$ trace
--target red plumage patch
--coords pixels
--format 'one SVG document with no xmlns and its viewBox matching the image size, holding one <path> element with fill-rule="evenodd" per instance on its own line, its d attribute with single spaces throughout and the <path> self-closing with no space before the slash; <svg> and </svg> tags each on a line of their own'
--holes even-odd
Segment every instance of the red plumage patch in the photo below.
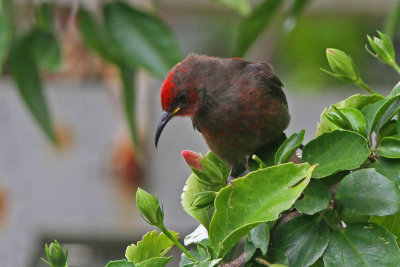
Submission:
<svg viewBox="0 0 400 267">
<path fill-rule="evenodd" d="M 169 73 L 162 86 L 161 95 L 161 101 L 162 109 L 165 110 L 169 110 L 171 107 L 173 103 L 173 95 L 172 95 L 175 84 L 172 80 L 173 80 L 174 72 L 172 69 Z"/>
</svg>

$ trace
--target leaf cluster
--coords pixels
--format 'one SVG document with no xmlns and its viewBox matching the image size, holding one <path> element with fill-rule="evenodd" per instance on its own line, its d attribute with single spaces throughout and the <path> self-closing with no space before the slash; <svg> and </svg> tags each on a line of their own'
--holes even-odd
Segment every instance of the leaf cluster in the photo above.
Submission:
<svg viewBox="0 0 400 267">
<path fill-rule="evenodd" d="M 199 222 L 200 226 L 191 234 L 185 238 L 185 245 L 197 245 L 189 253 L 193 258 L 183 253 L 180 266 L 216 266 L 224 263 L 235 264 L 240 260 L 248 266 L 400 266 L 400 250 L 397 242 L 400 216 L 400 127 L 398 116 L 400 109 L 400 86 L 396 85 L 387 97 L 374 93 L 367 95 L 355 94 L 323 111 L 316 137 L 303 146 L 304 130 L 287 138 L 283 136 L 257 151 L 250 162 L 250 172 L 237 179 L 230 185 L 205 184 L 202 180 L 221 180 L 221 173 L 225 181 L 228 175 L 227 166 L 210 152 L 200 160 L 207 163 L 220 171 L 193 173 L 187 180 L 182 197 L 182 205 L 185 211 Z M 302 163 L 296 164 L 289 162 L 296 153 L 301 154 Z M 231 260 L 232 253 L 239 248 L 243 251 L 239 258 Z M 196 205 L 199 198 L 208 199 L 206 206 Z M 239 243 L 246 237 L 244 246 Z"/>
</svg>

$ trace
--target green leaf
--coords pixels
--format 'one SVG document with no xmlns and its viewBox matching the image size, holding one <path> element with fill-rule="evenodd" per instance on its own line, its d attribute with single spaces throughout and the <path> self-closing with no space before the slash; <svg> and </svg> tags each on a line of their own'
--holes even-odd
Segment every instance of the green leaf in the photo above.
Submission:
<svg viewBox="0 0 400 267">
<path fill-rule="evenodd" d="M 250 260 L 251 258 L 254 254 L 257 249 L 261 249 L 262 255 L 265 255 L 267 251 L 270 236 L 268 226 L 264 223 L 262 223 L 257 226 L 250 230 L 250 231 L 247 237 L 245 245 L 246 257 L 246 261 Z"/>
<path fill-rule="evenodd" d="M 307 187 L 304 192 L 304 198 L 297 200 L 295 204 L 295 208 L 300 212 L 305 214 L 312 215 L 316 213 L 329 207 L 329 203 L 332 198 L 331 194 L 327 187 L 319 180 L 312 179 Z"/>
<path fill-rule="evenodd" d="M 280 164 L 288 162 L 290 158 L 302 144 L 304 137 L 305 131 L 303 128 L 298 134 L 296 133 L 293 134 L 287 139 L 285 141 L 279 148 L 276 154 L 275 155 L 275 164 Z"/>
<path fill-rule="evenodd" d="M 395 241 L 395 237 L 382 227 L 374 224 L 352 224 L 343 230 L 334 232 L 331 236 L 329 244 L 323 258 L 326 267 L 342 267 L 355 266 L 359 267 L 398 266 L 400 261 L 400 256 L 399 249 Z"/>
<path fill-rule="evenodd" d="M 252 172 L 241 178 L 234 180 L 232 184 L 222 189 L 218 194 L 215 201 L 215 213 L 210 224 L 209 235 L 213 247 L 218 248 L 218 253 L 219 257 L 223 257 L 232 247 L 238 243 L 243 236 L 260 223 L 277 219 L 280 213 L 290 208 L 306 186 L 309 181 L 313 167 L 309 167 L 309 164 L 296 165 L 292 163 L 289 163 L 259 170 Z"/>
<path fill-rule="evenodd" d="M 231 8 L 237 11 L 242 15 L 246 15 L 250 14 L 251 10 L 251 6 L 249 0 L 211 0 L 214 2 L 218 4 L 223 5 L 227 7 Z"/>
<path fill-rule="evenodd" d="M 288 266 L 289 265 L 289 261 L 285 253 L 278 249 L 274 247 L 271 247 L 268 251 L 266 259 L 267 259 L 267 261 L 272 263 L 286 265 Z"/>
<path fill-rule="evenodd" d="M 122 60 L 120 52 L 116 46 L 106 28 L 101 24 L 97 22 L 90 12 L 80 7 L 78 14 L 78 20 L 80 33 L 82 38 L 85 45 L 103 59 L 109 62 L 116 64 L 120 64 Z"/>
<path fill-rule="evenodd" d="M 392 119 L 380 129 L 379 134 L 379 138 L 382 139 L 383 137 L 396 136 L 397 136 L 397 124 L 398 124 L 396 120 Z"/>
<path fill-rule="evenodd" d="M 396 96 L 400 95 L 400 82 L 396 84 L 396 86 L 392 89 L 390 93 L 387 97 L 388 99 Z"/>
<path fill-rule="evenodd" d="M 34 59 L 37 63 L 40 68 L 49 71 L 53 72 L 59 69 L 62 63 L 62 54 L 60 45 L 57 38 L 54 33 L 50 31 L 46 31 L 39 29 L 35 29 L 32 33 L 31 40 L 32 50 L 32 54 Z"/>
<path fill-rule="evenodd" d="M 182 260 L 181 261 L 179 266 L 182 267 L 211 267 L 218 266 L 218 265 L 221 261 L 221 259 L 207 260 L 201 262 L 197 264 L 194 263 L 188 259 L 186 260 L 188 261 L 182 261 L 184 258 L 185 260 L 186 255 L 183 254 L 182 256 Z"/>
<path fill-rule="evenodd" d="M 373 216 L 371 217 L 370 222 L 375 223 L 383 227 L 397 237 L 397 242 L 399 246 L 400 244 L 400 213 L 397 213 L 393 215 L 383 216 Z"/>
<path fill-rule="evenodd" d="M 127 260 L 119 260 L 115 261 L 111 261 L 105 266 L 108 267 L 136 267 L 138 266 L 134 264 L 136 263 L 125 261 Z"/>
<path fill-rule="evenodd" d="M 384 100 L 382 100 L 370 105 L 366 106 L 362 111 L 367 123 L 367 133 L 370 134 L 373 130 L 378 134 L 382 126 L 383 126 L 392 119 L 393 116 L 399 111 L 400 107 L 400 95 Z"/>
<path fill-rule="evenodd" d="M 136 245 L 134 243 L 126 248 L 125 256 L 129 262 L 134 262 L 137 264 L 149 259 L 163 256 L 172 248 L 174 244 L 165 234 L 161 233 L 159 235 L 157 231 L 149 232 L 143 236 L 141 241 L 138 241 Z M 168 231 L 176 238 L 178 238 L 179 234 L 173 231 Z"/>
<path fill-rule="evenodd" d="M 360 169 L 349 174 L 340 182 L 336 192 L 336 199 L 339 204 L 351 210 L 352 212 L 363 215 L 388 215 L 393 214 L 399 211 L 400 199 L 400 192 L 396 184 L 384 176 L 375 171 L 375 169 Z"/>
<path fill-rule="evenodd" d="M 393 118 L 400 109 L 400 95 L 397 95 L 397 96 L 387 99 L 382 105 L 379 109 L 374 119 L 374 123 L 372 125 L 372 129 L 376 132 L 378 133 L 382 126 L 383 126 Z"/>
<path fill-rule="evenodd" d="M 313 173 L 313 178 L 322 178 L 343 170 L 351 170 L 359 167 L 368 157 L 371 153 L 369 149 L 367 140 L 362 136 L 353 132 L 341 130 L 336 130 L 331 132 L 327 132 L 310 141 L 303 149 L 303 162 L 308 162 L 311 164 L 319 164 Z"/>
<path fill-rule="evenodd" d="M 400 158 L 400 139 L 395 137 L 384 137 L 381 142 L 379 150 L 376 152 L 381 156 L 387 158 Z"/>
<path fill-rule="evenodd" d="M 207 239 L 198 244 L 196 248 L 191 250 L 190 252 L 200 263 L 196 264 L 183 253 L 182 252 L 181 260 L 179 264 L 180 267 L 211 267 L 219 265 L 217 264 L 223 259 L 216 259 L 216 253 L 211 246 L 210 241 Z"/>
<path fill-rule="evenodd" d="M 400 136 L 400 113 L 399 111 L 397 122 L 397 135 Z"/>
<path fill-rule="evenodd" d="M 233 55 L 238 57 L 242 57 L 248 50 L 257 38 L 262 32 L 266 28 L 267 28 L 282 2 L 282 0 L 264 0 L 260 5 L 255 8 L 250 16 L 243 18 L 239 25 L 238 37 L 234 51 Z"/>
<path fill-rule="evenodd" d="M 18 91 L 29 111 L 48 138 L 53 144 L 57 144 L 57 140 L 54 131 L 47 104 L 43 93 L 42 84 L 37 65 L 31 54 L 31 48 L 32 42 L 31 35 L 28 35 L 17 41 L 12 51 L 10 58 L 10 68 L 12 76 L 17 85 Z"/>
<path fill-rule="evenodd" d="M 363 108 L 370 104 L 372 104 L 384 99 L 384 97 L 380 95 L 373 94 L 367 95 L 355 94 L 333 105 L 338 108 L 354 108 L 361 111 Z"/>
<path fill-rule="evenodd" d="M 372 104 L 384 99 L 384 97 L 376 94 L 366 95 L 355 94 L 333 105 L 331 105 L 337 108 L 353 108 L 361 111 L 364 107 L 370 104 Z M 333 130 L 335 129 L 331 129 L 329 125 L 329 121 L 326 116 L 328 113 L 328 109 L 325 108 L 321 115 L 321 119 L 319 125 L 318 124 L 317 136 L 329 131 Z"/>
<path fill-rule="evenodd" d="M 313 216 L 301 215 L 295 217 L 279 227 L 276 233 L 276 240 L 273 246 L 285 253 L 289 260 L 289 266 L 308 266 L 312 264 L 322 256 L 329 242 L 329 226 L 318 216 Z"/>
<path fill-rule="evenodd" d="M 172 66 L 173 66 L 182 59 L 182 53 L 176 41 L 169 28 L 157 17 L 135 9 L 127 4 L 119 1 L 114 1 L 104 6 L 104 14 L 107 28 L 111 36 L 122 55 L 125 63 L 133 67 L 139 66 L 146 69 L 159 77 L 164 78 Z"/>
<path fill-rule="evenodd" d="M 350 130 L 358 133 L 364 136 L 367 136 L 366 130 L 367 124 L 366 126 L 366 121 L 364 117 L 360 111 L 354 108 L 337 108 L 334 106 L 332 106 L 333 111 L 332 109 L 328 114 L 329 115 L 333 115 L 341 119 L 346 127 L 341 127 L 340 125 L 336 125 L 339 127 L 345 130 Z"/>
<path fill-rule="evenodd" d="M 138 155 L 141 155 L 140 142 L 138 135 L 136 120 L 135 106 L 136 100 L 136 92 L 134 86 L 134 79 L 135 71 L 131 68 L 124 65 L 119 65 L 122 84 L 122 99 L 121 99 L 124 112 L 125 118 L 127 122 L 130 135 L 132 143 L 135 147 L 135 149 Z"/>
<path fill-rule="evenodd" d="M 376 114 L 377 113 L 379 109 L 385 101 L 386 100 L 381 100 L 372 104 L 368 105 L 362 109 L 362 113 L 366 120 L 367 124 L 367 134 L 369 135 L 371 133 L 373 129 L 373 125 Z"/>
<path fill-rule="evenodd" d="M 138 267 L 163 267 L 167 265 L 172 258 L 172 256 L 168 257 L 157 257 L 151 258 L 147 260 L 141 262 L 136 265 Z"/>
<path fill-rule="evenodd" d="M 13 1 L 11 0 L 1 0 L 0 3 L 0 67 L 2 66 L 4 62 L 8 55 L 11 46 L 13 35 L 13 22 L 12 18 L 13 10 Z"/>
<path fill-rule="evenodd" d="M 350 208 L 344 206 L 340 206 L 337 210 L 337 214 L 338 213 L 341 220 L 347 224 L 359 223 L 364 222 L 368 222 L 371 216 L 369 215 L 361 215 L 357 213 L 355 213 L 354 209 L 350 209 Z"/>
<path fill-rule="evenodd" d="M 191 174 L 185 184 L 181 198 L 181 202 L 182 206 L 186 213 L 187 213 L 198 221 L 208 230 L 210 221 L 212 216 L 214 212 L 214 208 L 198 208 L 192 205 L 196 198 L 198 193 L 202 192 L 211 191 L 215 191 L 216 188 L 212 187 L 213 186 L 206 185 L 200 182 L 198 177 L 194 174 Z M 223 166 L 227 165 L 219 161 L 211 151 L 205 156 L 214 162 L 219 168 L 223 173 L 225 180 L 228 176 L 228 173 L 219 166 Z"/>
<path fill-rule="evenodd" d="M 375 168 L 377 172 L 383 175 L 394 182 L 398 185 L 400 185 L 400 160 L 398 159 L 390 159 L 380 158 L 379 160 L 370 165 L 371 168 Z"/>
<path fill-rule="evenodd" d="M 322 258 L 320 258 L 320 259 L 316 261 L 313 265 L 310 266 L 312 267 L 325 267 L 324 263 L 323 262 Z"/>
</svg>

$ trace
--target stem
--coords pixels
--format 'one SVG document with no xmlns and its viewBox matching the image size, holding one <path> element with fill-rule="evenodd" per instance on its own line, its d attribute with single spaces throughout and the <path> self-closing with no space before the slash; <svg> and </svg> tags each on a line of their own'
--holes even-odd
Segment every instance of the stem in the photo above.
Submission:
<svg viewBox="0 0 400 267">
<path fill-rule="evenodd" d="M 393 63 L 390 64 L 395 70 L 400 76 L 400 68 L 394 60 Z"/>
<path fill-rule="evenodd" d="M 265 266 L 269 266 L 272 265 L 272 264 L 268 262 L 268 261 L 262 258 L 255 258 L 255 261 L 260 264 Z"/>
<path fill-rule="evenodd" d="M 197 264 L 199 262 L 194 256 L 190 254 L 190 252 L 186 250 L 184 246 L 166 229 L 164 225 L 161 225 L 157 227 L 174 243 L 188 258 L 189 258 Z"/>
<path fill-rule="evenodd" d="M 367 85 L 363 80 L 359 79 L 359 80 L 355 82 L 355 84 L 364 90 L 372 94 L 380 95 L 380 94 L 376 92 Z"/>
<path fill-rule="evenodd" d="M 257 162 L 260 166 L 260 168 L 266 168 L 267 166 L 257 155 L 253 154 L 252 157 L 253 160 Z"/>
</svg>

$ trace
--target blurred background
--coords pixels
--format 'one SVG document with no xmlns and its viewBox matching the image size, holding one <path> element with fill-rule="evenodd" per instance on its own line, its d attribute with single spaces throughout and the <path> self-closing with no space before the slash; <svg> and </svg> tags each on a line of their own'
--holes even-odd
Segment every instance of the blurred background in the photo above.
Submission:
<svg viewBox="0 0 400 267">
<path fill-rule="evenodd" d="M 384 95 L 399 81 L 396 73 L 369 55 L 364 48 L 367 42 L 366 35 L 376 35 L 376 29 L 391 35 L 397 52 L 399 47 L 400 1 L 390 0 L 271 0 L 249 1 L 204 0 L 102 1 L 98 0 L 32 1 L 0 0 L 0 61 L 2 68 L 0 89 L 0 266 L 46 266 L 40 261 L 46 244 L 56 239 L 69 248 L 69 266 L 104 266 L 108 261 L 123 258 L 126 246 L 140 239 L 145 232 L 152 229 L 140 217 L 135 204 L 135 193 L 138 185 L 156 194 L 164 205 L 166 226 L 185 236 L 197 226 L 194 220 L 181 209 L 180 196 L 190 171 L 181 158 L 181 150 L 186 149 L 204 153 L 208 150 L 199 132 L 194 132 L 189 118 L 177 118 L 168 124 L 156 150 L 154 146 L 154 134 L 161 111 L 159 95 L 162 81 L 171 67 L 191 52 L 223 57 L 242 57 L 247 60 L 273 63 L 277 74 L 284 83 L 292 119 L 286 135 L 306 129 L 306 141 L 314 137 L 319 116 L 323 108 L 355 93 L 362 93 L 359 89 L 334 79 L 319 69 L 328 67 L 325 55 L 326 47 L 339 48 L 353 57 L 365 82 Z M 168 266 L 178 266 L 176 260 Z"/>
</svg>

